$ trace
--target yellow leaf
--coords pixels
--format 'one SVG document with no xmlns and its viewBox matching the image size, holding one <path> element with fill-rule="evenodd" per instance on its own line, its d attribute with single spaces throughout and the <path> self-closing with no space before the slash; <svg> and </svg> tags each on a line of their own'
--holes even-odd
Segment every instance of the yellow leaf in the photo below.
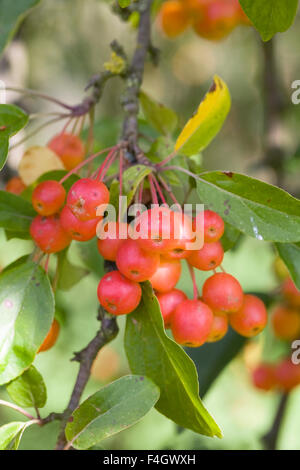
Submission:
<svg viewBox="0 0 300 470">
<path fill-rule="evenodd" d="M 20 162 L 18 170 L 21 178 L 26 185 L 29 185 L 36 181 L 41 175 L 49 171 L 54 170 L 60 170 L 65 169 L 63 164 L 59 157 L 50 149 L 46 147 L 36 146 L 28 149 L 23 156 Z"/>
<path fill-rule="evenodd" d="M 179 136 L 175 144 L 175 151 L 179 150 L 187 156 L 195 154 L 203 150 L 213 139 L 221 129 L 230 109 L 231 103 L 231 99 L 229 90 L 225 82 L 217 75 L 214 78 L 213 83 L 203 100 L 200 104 L 196 112 L 186 124 Z"/>
</svg>

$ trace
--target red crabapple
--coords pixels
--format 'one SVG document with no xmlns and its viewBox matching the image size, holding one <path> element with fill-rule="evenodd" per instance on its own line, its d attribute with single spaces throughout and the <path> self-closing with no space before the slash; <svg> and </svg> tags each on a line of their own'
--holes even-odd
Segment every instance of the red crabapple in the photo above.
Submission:
<svg viewBox="0 0 300 470">
<path fill-rule="evenodd" d="M 200 347 L 207 339 L 213 326 L 213 312 L 206 304 L 199 300 L 185 300 L 176 307 L 172 316 L 171 325 L 172 334 L 176 342 L 184 346 L 193 347 Z"/>
<path fill-rule="evenodd" d="M 253 385 L 257 388 L 265 391 L 269 391 L 275 388 L 277 383 L 276 381 L 275 372 L 275 368 L 274 364 L 262 363 L 253 370 L 252 375 L 252 379 Z"/>
<path fill-rule="evenodd" d="M 112 261 L 116 260 L 118 250 L 124 241 L 127 237 L 128 233 L 128 224 L 121 222 L 108 221 L 103 227 L 102 225 L 98 228 L 97 233 L 98 238 L 97 242 L 98 250 L 104 259 Z"/>
<path fill-rule="evenodd" d="M 214 314 L 213 323 L 211 330 L 207 339 L 207 342 L 211 343 L 214 342 L 221 340 L 226 334 L 228 330 L 228 318 L 226 314 L 225 314 L 219 313 L 221 314 Z"/>
<path fill-rule="evenodd" d="M 226 273 L 216 273 L 206 280 L 203 286 L 202 294 L 204 302 L 208 304 L 214 311 L 218 312 L 229 312 L 227 313 L 235 312 L 240 309 L 243 303 L 243 291 L 237 279 L 231 275 Z"/>
<path fill-rule="evenodd" d="M 53 180 L 50 180 L 39 183 L 34 190 L 32 196 L 32 203 L 34 208 L 40 215 L 45 216 L 53 215 L 59 211 L 63 205 L 66 197 L 66 192 L 63 186 L 58 182 Z"/>
<path fill-rule="evenodd" d="M 179 280 L 181 275 L 181 265 L 180 260 L 171 260 L 163 258 L 160 259 L 160 263 L 156 271 L 150 279 L 149 279 L 152 285 L 153 289 L 161 293 L 167 292 L 173 289 Z"/>
<path fill-rule="evenodd" d="M 110 313 L 114 315 L 130 314 L 140 303 L 142 293 L 140 285 L 136 282 L 129 280 L 118 271 L 113 271 L 104 275 L 99 283 L 97 293 L 100 304 Z"/>
<path fill-rule="evenodd" d="M 52 138 L 48 145 L 49 148 L 56 153 L 56 154 L 62 161 L 64 165 L 67 170 L 71 170 L 83 161 L 85 153 L 85 148 L 83 143 L 79 137 L 75 135 L 66 133 L 61 133 L 56 136 Z"/>
<path fill-rule="evenodd" d="M 287 301 L 293 306 L 296 307 L 300 307 L 300 291 L 296 286 L 292 279 L 289 276 L 283 283 L 281 288 L 282 294 Z"/>
<path fill-rule="evenodd" d="M 173 289 L 168 292 L 164 293 L 158 293 L 157 298 L 159 302 L 161 311 L 163 317 L 164 323 L 165 328 L 170 328 L 172 316 L 174 312 L 176 307 L 185 300 L 187 300 L 186 294 L 182 291 L 178 289 Z"/>
<path fill-rule="evenodd" d="M 208 243 L 204 243 L 203 247 L 199 250 L 192 251 L 188 258 L 188 263 L 192 266 L 200 270 L 205 271 L 211 270 L 216 268 L 222 263 L 224 255 L 224 251 L 221 244 L 218 240 L 217 242 Z"/>
<path fill-rule="evenodd" d="M 60 222 L 60 218 L 58 214 L 56 214 L 51 216 L 45 217 L 39 215 L 34 218 L 31 224 L 30 229 L 30 234 L 33 239 L 39 248 L 46 253 L 53 253 L 61 251 L 69 245 L 71 240 L 69 236 L 63 229 Z"/>
<path fill-rule="evenodd" d="M 144 251 L 143 252 L 136 240 L 126 239 L 119 248 L 116 259 L 117 266 L 120 272 L 129 279 L 138 282 L 142 282 L 150 279 L 158 268 L 160 261 L 160 256 L 157 254 Z"/>
<path fill-rule="evenodd" d="M 292 362 L 290 358 L 288 358 L 283 360 L 276 366 L 275 371 L 275 375 L 277 383 L 280 389 L 287 393 L 300 384 L 300 366 L 298 363 L 297 365 Z"/>
<path fill-rule="evenodd" d="M 277 306 L 273 313 L 271 318 L 273 330 L 276 337 L 283 340 L 288 340 L 292 341 L 298 337 L 300 333 L 300 313 L 296 310 L 291 309 L 284 306 Z"/>
<path fill-rule="evenodd" d="M 5 191 L 18 195 L 20 195 L 26 188 L 26 186 L 20 177 L 13 177 L 7 182 L 5 187 Z"/>
<path fill-rule="evenodd" d="M 73 213 L 68 206 L 65 206 L 60 214 L 60 218 L 62 227 L 69 236 L 73 239 L 79 241 L 86 241 L 90 240 L 96 236 L 96 232 L 97 226 L 101 219 L 99 217 L 92 219 L 84 221 L 78 219 Z"/>
<path fill-rule="evenodd" d="M 268 318 L 266 308 L 262 300 L 257 297 L 253 295 L 248 294 L 244 295 L 244 299 L 243 303 L 241 307 L 237 312 L 233 313 L 229 316 L 229 321 L 232 328 L 238 333 L 243 336 L 247 337 L 251 337 L 255 336 L 261 332 L 265 327 L 267 323 Z"/>
<path fill-rule="evenodd" d="M 217 242 L 222 236 L 224 232 L 225 225 L 223 219 L 215 212 L 210 210 L 206 210 L 202 213 L 198 214 L 193 222 L 193 229 L 196 230 L 197 226 L 203 216 L 204 241 L 205 243 Z M 199 221 L 196 219 L 200 219 Z"/>
<path fill-rule="evenodd" d="M 53 347 L 57 340 L 59 333 L 60 329 L 60 325 L 56 319 L 55 318 L 48 333 L 46 337 L 40 347 L 38 351 L 37 350 L 38 353 L 46 351 Z"/>
<path fill-rule="evenodd" d="M 67 204 L 77 218 L 83 221 L 92 219 L 96 217 L 97 207 L 101 205 L 107 205 L 109 201 L 109 192 L 104 183 L 88 178 L 82 178 L 73 184 L 69 191 L 67 198 Z"/>
</svg>

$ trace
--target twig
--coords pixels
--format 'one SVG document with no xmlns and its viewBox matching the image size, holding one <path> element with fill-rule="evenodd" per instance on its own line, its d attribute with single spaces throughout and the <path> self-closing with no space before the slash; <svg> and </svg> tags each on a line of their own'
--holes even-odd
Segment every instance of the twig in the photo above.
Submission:
<svg viewBox="0 0 300 470">
<path fill-rule="evenodd" d="M 287 393 L 283 393 L 280 399 L 279 405 L 275 417 L 274 421 L 268 433 L 264 435 L 261 439 L 264 445 L 267 450 L 276 450 L 279 435 L 282 423 L 287 406 L 288 402 L 289 394 Z"/>
</svg>

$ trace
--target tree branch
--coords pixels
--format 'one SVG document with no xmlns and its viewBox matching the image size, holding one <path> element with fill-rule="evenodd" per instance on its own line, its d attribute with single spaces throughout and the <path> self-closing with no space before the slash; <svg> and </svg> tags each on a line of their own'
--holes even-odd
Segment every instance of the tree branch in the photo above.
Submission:
<svg viewBox="0 0 300 470">
<path fill-rule="evenodd" d="M 289 395 L 288 393 L 283 393 L 280 400 L 276 415 L 272 426 L 268 433 L 264 435 L 261 439 L 264 445 L 267 450 L 276 450 L 279 435 L 282 423 L 287 406 Z"/>
</svg>

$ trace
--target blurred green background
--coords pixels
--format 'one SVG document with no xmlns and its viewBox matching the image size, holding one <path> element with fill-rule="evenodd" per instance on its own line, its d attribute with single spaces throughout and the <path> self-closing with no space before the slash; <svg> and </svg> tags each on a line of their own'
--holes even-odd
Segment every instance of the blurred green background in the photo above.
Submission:
<svg viewBox="0 0 300 470">
<path fill-rule="evenodd" d="M 184 123 L 197 107 L 215 72 L 227 82 L 232 95 L 232 110 L 223 130 L 203 154 L 203 168 L 208 169 L 232 170 L 249 174 L 271 183 L 275 181 L 274 171 L 262 162 L 263 144 L 263 104 L 262 81 L 263 57 L 261 41 L 253 29 L 242 27 L 235 30 L 225 41 L 214 43 L 201 39 L 190 31 L 173 41 L 165 39 L 156 21 L 153 27 L 153 43 L 162 50 L 159 67 L 147 63 L 143 89 L 158 100 L 175 109 Z M 96 0 L 46 0 L 24 21 L 17 40 L 22 46 L 22 60 L 15 60 L 14 44 L 6 52 L 13 69 L 12 78 L 23 76 L 22 86 L 43 91 L 71 103 L 81 102 L 84 88 L 89 78 L 100 70 L 110 56 L 109 44 L 115 38 L 130 51 L 134 48 L 136 30 L 113 14 L 107 2 Z M 153 410 L 137 425 L 104 442 L 103 447 L 110 449 L 262 449 L 261 436 L 270 428 L 279 399 L 278 394 L 259 392 L 252 387 L 248 367 L 261 356 L 269 333 L 265 332 L 249 344 L 226 368 L 213 384 L 205 397 L 205 404 L 221 428 L 224 436 L 223 440 L 204 438 L 186 430 L 180 430 L 170 421 Z M 62 330 L 55 348 L 37 356 L 36 365 L 44 377 L 48 388 L 48 403 L 42 411 L 43 417 L 52 411 L 62 411 L 67 404 L 79 365 L 70 361 L 73 352 L 85 346 L 98 327 L 95 314 L 97 307 L 96 289 L 99 279 L 92 273 L 68 292 L 59 294 L 59 306 L 61 310 Z M 284 187 L 294 194 L 299 194 L 299 133 L 300 107 L 291 103 L 291 83 L 300 77 L 298 46 L 300 37 L 300 17 L 287 33 L 278 35 L 275 42 L 279 73 L 286 107 L 276 138 L 285 149 Z M 273 270 L 274 253 L 271 246 L 260 241 L 244 238 L 235 249 L 225 255 L 224 268 L 239 279 L 245 291 L 269 292 L 278 285 Z M 124 318 L 119 321 L 121 333 L 100 355 L 100 361 L 85 392 L 86 397 L 107 382 L 129 371 L 122 347 Z M 108 84 L 98 110 L 99 129 L 97 137 L 100 144 L 113 143 L 118 137 L 122 113 L 120 106 L 121 82 L 116 79 Z M 281 431 L 279 449 L 300 449 L 300 389 L 292 393 Z M 53 449 L 58 431 L 58 423 L 54 422 L 42 428 L 33 427 L 26 431 L 21 445 L 21 449 Z M 16 240 L 6 241 L 4 234 L 0 231 L 0 264 L 2 268 L 32 249 L 31 242 Z M 61 128 L 54 125 L 31 139 L 27 145 L 44 145 L 53 134 Z M 32 112 L 48 112 L 54 108 L 39 101 L 24 99 L 21 104 Z M 20 415 L 0 407 L 0 425 L 12 420 L 20 420 Z M 182 277 L 179 286 L 191 295 L 192 288 L 187 272 Z M 76 264 L 81 263 L 77 245 L 73 244 L 72 255 Z M 281 344 L 275 344 L 271 353 L 281 355 Z M 0 389 L 0 398 L 9 399 L 4 389 Z M 203 273 L 198 273 L 200 287 L 204 278 Z M 14 157 L 17 161 L 23 149 L 19 149 Z"/>
</svg>

